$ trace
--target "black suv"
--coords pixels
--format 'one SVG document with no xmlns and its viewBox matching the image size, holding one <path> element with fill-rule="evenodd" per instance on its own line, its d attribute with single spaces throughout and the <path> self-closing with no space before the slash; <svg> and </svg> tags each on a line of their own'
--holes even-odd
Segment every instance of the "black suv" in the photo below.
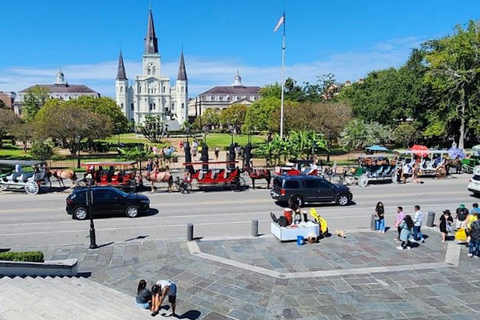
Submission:
<svg viewBox="0 0 480 320">
<path fill-rule="evenodd" d="M 291 176 L 285 175 L 281 175 L 274 177 L 273 186 L 270 192 L 272 198 L 280 203 L 286 204 L 290 201 L 293 201 L 302 206 L 307 202 L 334 202 L 342 206 L 348 205 L 353 198 L 353 195 L 348 187 L 341 185 L 336 185 L 331 183 L 320 177 L 305 175 L 295 175 Z"/>
<path fill-rule="evenodd" d="M 145 213 L 149 211 L 150 200 L 145 195 L 139 194 L 132 194 L 126 193 L 118 189 L 111 187 L 91 187 L 93 195 L 92 206 L 93 216 L 109 214 L 123 214 L 129 217 L 133 218 L 137 216 L 141 213 Z M 73 219 L 83 220 L 89 217 L 87 199 L 86 195 L 89 188 L 83 187 L 74 190 L 66 199 L 66 210 L 68 214 L 71 214 Z"/>
</svg>

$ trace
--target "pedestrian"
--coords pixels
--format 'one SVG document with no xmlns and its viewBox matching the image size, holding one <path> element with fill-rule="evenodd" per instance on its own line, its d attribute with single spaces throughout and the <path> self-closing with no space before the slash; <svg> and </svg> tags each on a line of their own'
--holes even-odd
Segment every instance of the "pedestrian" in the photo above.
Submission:
<svg viewBox="0 0 480 320">
<path fill-rule="evenodd" d="M 184 145 L 183 139 L 182 141 L 180 141 L 179 145 L 180 149 L 182 149 Z"/>
<path fill-rule="evenodd" d="M 172 316 L 175 316 L 176 303 L 177 285 L 170 280 L 159 280 L 152 288 L 152 295 L 153 293 L 152 302 L 152 309 L 151 307 L 152 315 L 153 316 L 157 315 L 165 298 L 168 296 L 168 300 L 171 305 L 172 309 Z"/>
<path fill-rule="evenodd" d="M 384 206 L 382 202 L 378 202 L 375 209 L 376 218 L 376 229 L 378 232 L 385 233 L 385 222 L 384 215 L 385 211 Z"/>
<path fill-rule="evenodd" d="M 480 214 L 480 211 L 478 207 L 478 203 L 473 203 L 473 208 L 470 213 L 466 219 L 467 222 L 466 225 L 467 243 L 469 243 L 471 239 L 470 232 L 469 232 L 472 222 L 478 219 L 478 215 Z"/>
<path fill-rule="evenodd" d="M 412 230 L 414 227 L 414 223 L 410 215 L 406 215 L 404 219 L 400 224 L 401 231 L 400 236 L 400 240 L 402 241 L 401 245 L 396 249 L 401 250 L 407 249 L 410 250 L 411 248 L 410 240 L 412 235 Z"/>
<path fill-rule="evenodd" d="M 417 162 L 413 165 L 412 172 L 412 179 L 413 183 L 420 183 L 419 176 L 420 172 L 420 168 L 418 163 Z"/>
<path fill-rule="evenodd" d="M 415 214 L 413 220 L 414 221 L 413 234 L 413 239 L 410 241 L 415 242 L 419 241 L 423 243 L 425 242 L 423 235 L 421 231 L 421 227 L 423 222 L 423 214 L 421 210 L 420 212 L 420 208 L 419 204 L 414 206 Z"/>
<path fill-rule="evenodd" d="M 458 208 L 456 210 L 456 215 L 455 220 L 456 218 L 456 229 L 464 229 L 466 228 L 467 218 L 469 214 L 469 212 L 467 208 L 466 208 L 464 204 L 460 204 Z"/>
<path fill-rule="evenodd" d="M 141 280 L 140 280 L 138 285 L 136 299 L 136 304 L 140 307 L 145 309 L 149 309 L 150 307 L 151 302 L 152 298 L 152 293 L 147 289 L 146 288 L 147 282 L 143 279 Z"/>
<path fill-rule="evenodd" d="M 215 147 L 215 152 L 214 150 L 215 156 L 215 160 L 218 161 L 219 155 L 219 148 L 217 147 Z"/>
<path fill-rule="evenodd" d="M 404 221 L 405 215 L 403 211 L 403 207 L 402 206 L 398 206 L 397 209 L 397 216 L 395 221 L 394 226 L 395 227 L 397 228 L 398 234 L 397 240 L 400 241 L 400 236 L 402 228 L 401 229 L 400 224 Z"/>
<path fill-rule="evenodd" d="M 444 211 L 443 210 L 443 214 L 440 218 L 439 221 L 439 228 L 441 233 L 442 239 L 442 243 L 445 243 L 448 232 L 452 231 L 451 225 L 453 222 L 453 218 L 451 217 L 451 213 L 448 209 Z"/>
<path fill-rule="evenodd" d="M 478 218 L 478 214 L 476 211 L 473 215 L 477 217 L 477 219 L 471 222 L 471 223 L 468 229 L 470 237 L 469 246 L 469 250 L 468 257 L 472 257 L 472 256 L 478 259 L 480 254 L 480 221 Z"/>
</svg>

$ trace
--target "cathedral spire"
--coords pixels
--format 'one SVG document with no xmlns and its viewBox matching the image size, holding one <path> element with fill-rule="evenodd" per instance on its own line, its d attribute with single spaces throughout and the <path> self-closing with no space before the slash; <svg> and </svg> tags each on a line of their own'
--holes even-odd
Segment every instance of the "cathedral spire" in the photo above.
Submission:
<svg viewBox="0 0 480 320">
<path fill-rule="evenodd" d="M 118 63 L 117 76 L 116 80 L 127 80 L 124 64 L 122 53 L 121 49 L 120 51 Z"/>
<path fill-rule="evenodd" d="M 152 11 L 150 6 L 149 10 L 149 14 L 147 31 L 147 35 L 145 39 L 145 54 L 158 54 L 158 48 L 157 37 L 156 39 L 154 24 Z"/>
<path fill-rule="evenodd" d="M 180 60 L 179 69 L 178 73 L 177 80 L 188 80 L 187 77 L 187 75 L 185 65 L 183 52 L 183 48 L 182 50 Z"/>
</svg>

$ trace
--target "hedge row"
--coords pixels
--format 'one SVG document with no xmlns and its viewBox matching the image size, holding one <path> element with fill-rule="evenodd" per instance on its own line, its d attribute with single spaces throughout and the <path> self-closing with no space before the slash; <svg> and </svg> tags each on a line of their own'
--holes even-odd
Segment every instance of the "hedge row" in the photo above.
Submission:
<svg viewBox="0 0 480 320">
<path fill-rule="evenodd" d="M 44 261 L 44 257 L 43 252 L 37 251 L 28 251 L 24 252 L 6 252 L 0 253 L 0 260 L 7 261 L 12 261 L 31 262 L 42 262 Z"/>
</svg>

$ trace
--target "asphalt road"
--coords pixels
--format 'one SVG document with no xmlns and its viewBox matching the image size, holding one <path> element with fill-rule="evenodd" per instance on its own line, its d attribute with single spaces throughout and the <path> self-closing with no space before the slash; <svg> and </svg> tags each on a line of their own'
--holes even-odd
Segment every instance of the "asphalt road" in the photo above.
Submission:
<svg viewBox="0 0 480 320">
<path fill-rule="evenodd" d="M 195 192 L 190 194 L 168 193 L 163 188 L 153 195 L 146 193 L 151 200 L 152 209 L 149 215 L 132 219 L 121 216 L 95 219 L 97 245 L 139 238 L 158 240 L 186 239 L 186 223 L 194 223 L 194 237 L 216 238 L 249 236 L 251 232 L 251 220 L 258 220 L 260 233 L 269 234 L 270 220 L 269 212 L 273 212 L 278 216 L 282 214 L 283 208 L 275 205 L 263 183 L 263 189 L 247 190 L 240 192 L 225 191 Z M 437 220 L 441 211 L 448 208 L 452 211 L 461 203 L 465 203 L 469 208 L 473 202 L 480 201 L 468 192 L 467 186 L 470 175 L 464 174 L 441 180 L 425 178 L 423 184 L 408 183 L 404 185 L 384 184 L 369 185 L 365 188 L 351 186 L 355 202 L 345 208 L 329 204 L 317 204 L 313 205 L 320 214 L 327 219 L 330 229 L 352 230 L 370 227 L 370 217 L 378 201 L 383 201 L 386 208 L 387 227 L 393 223 L 396 205 L 403 206 L 407 214 L 413 213 L 413 206 L 418 203 L 424 212 L 435 211 Z M 89 221 L 75 221 L 65 212 L 65 200 L 69 190 L 57 191 L 30 196 L 22 192 L 0 192 L 0 247 L 89 244 Z M 310 206 L 306 206 L 304 210 L 309 210 Z"/>
</svg>

